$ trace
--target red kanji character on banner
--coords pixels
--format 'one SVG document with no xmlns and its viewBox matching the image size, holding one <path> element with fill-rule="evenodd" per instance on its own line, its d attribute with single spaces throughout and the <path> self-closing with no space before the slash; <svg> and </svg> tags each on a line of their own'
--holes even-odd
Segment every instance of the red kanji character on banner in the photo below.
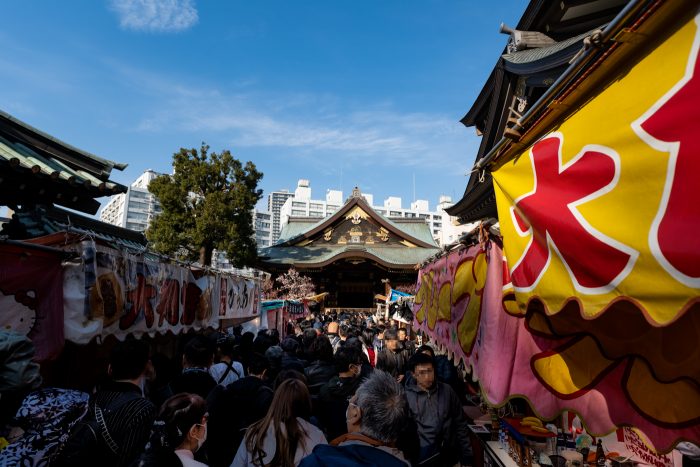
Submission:
<svg viewBox="0 0 700 467">
<path fill-rule="evenodd" d="M 124 330 L 132 326 L 141 312 L 144 313 L 146 324 L 149 329 L 154 323 L 154 311 L 150 300 L 156 296 L 156 289 L 151 285 L 147 284 L 144 274 L 137 273 L 137 285 L 136 289 L 132 289 L 127 292 L 127 301 L 131 306 L 128 312 L 120 320 L 120 329 Z"/>
<path fill-rule="evenodd" d="M 162 326 L 165 318 L 170 325 L 178 325 L 180 306 L 180 282 L 176 279 L 166 279 L 160 289 L 160 299 L 156 307 L 156 311 L 159 316 L 158 326 Z"/>
<path fill-rule="evenodd" d="M 618 284 L 631 269 L 637 255 L 636 251 L 606 236 L 591 226 L 578 210 L 577 206 L 605 194 L 616 185 L 618 174 L 618 155 L 608 148 L 591 145 L 584 147 L 580 153 L 564 166 L 561 161 L 563 137 L 560 133 L 554 133 L 535 144 L 530 152 L 535 178 L 535 185 L 533 191 L 517 199 L 511 211 L 514 223 L 520 235 L 533 235 L 526 249 L 511 271 L 512 284 L 519 290 L 528 291 L 533 289 L 550 263 L 552 250 L 556 251 L 567 269 L 577 290 L 587 293 L 605 293 Z"/>
<path fill-rule="evenodd" d="M 670 154 L 665 186 L 658 212 L 649 234 L 650 249 L 659 263 L 677 280 L 690 287 L 700 287 L 700 237 L 697 232 L 700 221 L 700 184 L 695 180 L 700 170 L 700 139 L 696 133 L 698 119 L 697 115 L 700 102 L 700 63 L 697 58 L 700 47 L 700 32 L 696 34 L 687 64 L 685 76 L 632 125 L 639 136 L 653 148 Z"/>
</svg>

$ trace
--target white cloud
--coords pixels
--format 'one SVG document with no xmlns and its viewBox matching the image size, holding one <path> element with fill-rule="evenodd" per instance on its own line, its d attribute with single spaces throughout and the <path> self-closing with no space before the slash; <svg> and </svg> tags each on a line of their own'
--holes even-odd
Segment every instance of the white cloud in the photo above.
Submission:
<svg viewBox="0 0 700 467">
<path fill-rule="evenodd" d="M 162 32 L 176 32 L 185 30 L 195 25 L 198 21 L 198 13 L 192 0 L 112 0 L 112 9 L 118 14 L 121 28 L 143 31 Z"/>
<path fill-rule="evenodd" d="M 141 94 L 148 103 L 135 123 L 135 130 L 148 133 L 173 132 L 180 134 L 194 134 L 207 140 L 213 134 L 225 139 L 234 147 L 279 148 L 291 156 L 299 157 L 321 168 L 328 164 L 337 166 L 336 157 L 360 166 L 379 166 L 442 167 L 445 171 L 463 174 L 468 167 L 467 157 L 473 157 L 471 152 L 464 149 L 468 144 L 468 133 L 460 123 L 445 116 L 422 112 L 406 113 L 397 111 L 391 104 L 382 103 L 359 109 L 348 108 L 347 103 L 337 96 L 306 94 L 237 93 L 209 87 L 182 83 L 175 78 L 137 69 L 111 61 L 106 63 L 120 77 L 119 81 Z"/>
</svg>

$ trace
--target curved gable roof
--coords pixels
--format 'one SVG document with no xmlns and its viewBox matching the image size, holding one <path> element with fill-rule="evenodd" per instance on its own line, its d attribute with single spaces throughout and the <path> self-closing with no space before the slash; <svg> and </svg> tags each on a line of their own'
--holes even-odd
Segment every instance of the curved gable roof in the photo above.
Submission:
<svg viewBox="0 0 700 467">
<path fill-rule="evenodd" d="M 331 216 L 317 223 L 304 232 L 301 232 L 297 235 L 275 244 L 274 247 L 288 246 L 294 246 L 300 242 L 315 237 L 337 222 L 342 220 L 347 213 L 357 206 L 367 213 L 373 220 L 393 234 L 417 246 L 428 248 L 435 248 L 438 246 L 433 242 L 428 242 L 424 239 L 419 238 L 413 234 L 408 232 L 396 223 L 391 221 L 378 213 L 368 204 L 360 194 L 358 190 L 342 207 Z"/>
</svg>

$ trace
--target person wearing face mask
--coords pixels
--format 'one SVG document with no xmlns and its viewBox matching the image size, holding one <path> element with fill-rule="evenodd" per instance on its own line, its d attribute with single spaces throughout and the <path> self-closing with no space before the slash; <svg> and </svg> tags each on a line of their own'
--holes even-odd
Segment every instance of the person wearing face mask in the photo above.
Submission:
<svg viewBox="0 0 700 467">
<path fill-rule="evenodd" d="M 171 397 L 165 401 L 154 424 L 150 441 L 144 453 L 135 466 L 144 467 L 176 466 L 191 467 L 206 467 L 207 465 L 194 459 L 194 455 L 202 446 L 206 440 L 208 415 L 206 401 L 196 394 L 181 393 Z"/>
<path fill-rule="evenodd" d="M 345 414 L 348 432 L 327 445 L 316 446 L 311 454 L 302 460 L 300 467 L 338 467 L 349 466 L 406 467 L 410 465 L 401 451 L 397 447 L 405 427 L 409 421 L 406 402 L 401 385 L 390 375 L 382 371 L 374 371 L 359 387 L 356 394 L 351 398 Z"/>
<path fill-rule="evenodd" d="M 354 394 L 362 381 L 361 374 L 363 358 L 361 349 L 357 346 L 352 345 L 340 347 L 334 356 L 334 361 L 337 373 L 328 383 L 321 387 L 319 394 L 319 403 L 317 407 L 317 415 L 324 426 L 329 439 L 333 439 L 346 432 L 345 419 L 345 414 L 348 404 L 348 399 Z"/>
</svg>

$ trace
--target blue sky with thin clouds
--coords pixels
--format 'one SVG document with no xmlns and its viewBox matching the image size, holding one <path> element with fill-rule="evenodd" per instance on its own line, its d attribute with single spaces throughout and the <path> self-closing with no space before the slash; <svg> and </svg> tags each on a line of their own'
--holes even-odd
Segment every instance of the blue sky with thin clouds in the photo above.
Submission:
<svg viewBox="0 0 700 467">
<path fill-rule="evenodd" d="M 183 147 L 197 147 L 204 140 L 215 150 L 230 149 L 240 160 L 252 160 L 265 175 L 261 185 L 265 192 L 295 187 L 298 178 L 310 179 L 314 198 L 324 198 L 326 189 L 342 188 L 347 196 L 355 184 L 380 202 L 388 196 L 401 196 L 406 207 L 413 197 L 413 176 L 416 181 L 415 198 L 429 200 L 433 209 L 441 193 L 460 199 L 480 140 L 458 122 L 472 104 L 508 39 L 497 32 L 500 21 L 515 25 L 528 3 L 523 0 L 488 2 L 460 0 L 82 0 L 55 2 L 7 0 L 3 5 L 3 27 L 0 34 L 0 109 L 73 145 L 109 159 L 130 164 L 124 172 L 115 171 L 112 178 L 127 185 L 146 169 L 170 172 L 172 153 Z"/>
</svg>

